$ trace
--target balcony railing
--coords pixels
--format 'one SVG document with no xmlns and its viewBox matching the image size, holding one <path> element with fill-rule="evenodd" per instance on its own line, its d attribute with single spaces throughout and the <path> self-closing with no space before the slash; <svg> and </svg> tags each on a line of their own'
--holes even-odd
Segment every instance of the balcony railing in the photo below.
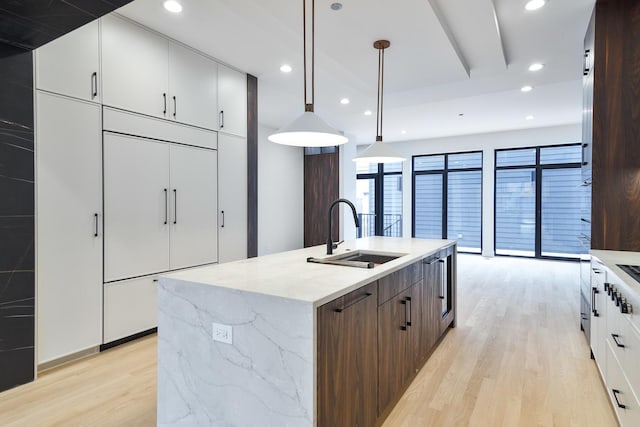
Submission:
<svg viewBox="0 0 640 427">
<path fill-rule="evenodd" d="M 392 237 L 402 237 L 402 214 L 385 214 L 383 217 L 383 236 Z M 357 229 L 357 236 L 358 238 L 370 236 L 375 236 L 375 214 L 366 214 L 360 213 L 358 215 L 360 222 L 360 228 Z"/>
</svg>

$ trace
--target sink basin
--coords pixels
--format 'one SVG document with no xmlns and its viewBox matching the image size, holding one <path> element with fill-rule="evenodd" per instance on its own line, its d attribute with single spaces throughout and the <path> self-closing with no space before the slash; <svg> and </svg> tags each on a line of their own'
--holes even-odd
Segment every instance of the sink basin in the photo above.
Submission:
<svg viewBox="0 0 640 427">
<path fill-rule="evenodd" d="M 397 253 L 381 252 L 357 250 L 325 258 L 307 258 L 307 262 L 354 267 L 363 268 L 373 268 L 398 258 L 405 255 L 404 253 Z"/>
</svg>

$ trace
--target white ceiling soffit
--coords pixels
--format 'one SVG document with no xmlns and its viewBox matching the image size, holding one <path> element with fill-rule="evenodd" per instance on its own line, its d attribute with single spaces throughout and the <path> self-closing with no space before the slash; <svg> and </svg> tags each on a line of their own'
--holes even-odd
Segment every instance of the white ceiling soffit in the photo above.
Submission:
<svg viewBox="0 0 640 427">
<path fill-rule="evenodd" d="M 395 141 L 496 130 L 504 130 L 580 121 L 581 99 L 580 91 L 582 40 L 595 0 L 553 0 L 536 12 L 525 12 L 523 0 L 342 0 L 343 8 L 336 12 L 329 7 L 335 0 L 316 0 L 316 82 L 315 111 L 330 124 L 355 137 L 359 143 L 371 143 L 375 135 L 377 51 L 371 46 L 376 39 L 389 39 L 392 45 L 385 53 L 384 140 Z M 136 0 L 118 11 L 124 15 L 259 78 L 259 122 L 277 129 L 303 113 L 302 34 L 302 0 L 182 0 L 183 12 L 177 15 L 165 11 L 160 0 Z M 531 73 L 527 69 L 532 62 L 544 62 L 543 72 Z M 294 71 L 286 75 L 278 70 L 283 63 L 291 64 Z M 532 84 L 536 89 L 528 94 L 519 93 L 519 87 Z M 339 100 L 345 96 L 352 101 L 347 105 L 340 105 Z M 533 115 L 537 118 L 523 123 L 525 115 Z M 373 116 L 363 116 L 364 110 L 373 110 Z"/>
</svg>

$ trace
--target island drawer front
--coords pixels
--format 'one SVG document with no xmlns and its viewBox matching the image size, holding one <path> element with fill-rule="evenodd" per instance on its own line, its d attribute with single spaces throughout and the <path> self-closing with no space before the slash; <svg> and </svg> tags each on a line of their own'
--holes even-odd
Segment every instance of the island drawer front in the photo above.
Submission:
<svg viewBox="0 0 640 427">
<path fill-rule="evenodd" d="M 422 266 L 421 262 L 416 262 L 402 269 L 392 273 L 387 276 L 383 277 L 378 280 L 378 305 L 381 305 L 414 284 L 422 280 Z"/>
<path fill-rule="evenodd" d="M 104 326 L 103 343 L 108 343 L 157 327 L 157 276 L 146 276 L 139 278 L 104 284 Z"/>
<path fill-rule="evenodd" d="M 374 281 L 343 296 L 335 299 L 320 307 L 328 308 L 332 311 L 341 311 L 357 303 L 366 298 L 371 296 L 375 297 L 377 289 L 377 281 Z"/>
</svg>

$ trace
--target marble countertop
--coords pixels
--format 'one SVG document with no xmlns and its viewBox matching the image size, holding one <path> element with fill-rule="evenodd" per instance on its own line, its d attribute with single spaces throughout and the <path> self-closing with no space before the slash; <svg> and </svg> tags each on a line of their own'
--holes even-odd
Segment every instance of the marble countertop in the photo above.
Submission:
<svg viewBox="0 0 640 427">
<path fill-rule="evenodd" d="M 617 266 L 617 264 L 628 265 L 633 265 L 640 266 L 640 252 L 619 251 L 603 250 L 591 250 L 591 254 L 597 258 L 607 267 L 635 293 L 635 298 L 640 298 L 640 284 L 633 278 Z"/>
<path fill-rule="evenodd" d="M 451 240 L 442 240 L 382 237 L 369 237 L 344 242 L 334 251 L 334 255 L 360 249 L 384 252 L 403 253 L 407 255 L 370 269 L 311 263 L 306 262 L 307 257 L 326 258 L 326 245 L 307 248 L 222 264 L 209 266 L 163 275 L 160 280 L 172 279 L 286 298 L 311 303 L 317 307 L 388 274 L 434 253 L 441 249 L 456 244 Z"/>
</svg>

